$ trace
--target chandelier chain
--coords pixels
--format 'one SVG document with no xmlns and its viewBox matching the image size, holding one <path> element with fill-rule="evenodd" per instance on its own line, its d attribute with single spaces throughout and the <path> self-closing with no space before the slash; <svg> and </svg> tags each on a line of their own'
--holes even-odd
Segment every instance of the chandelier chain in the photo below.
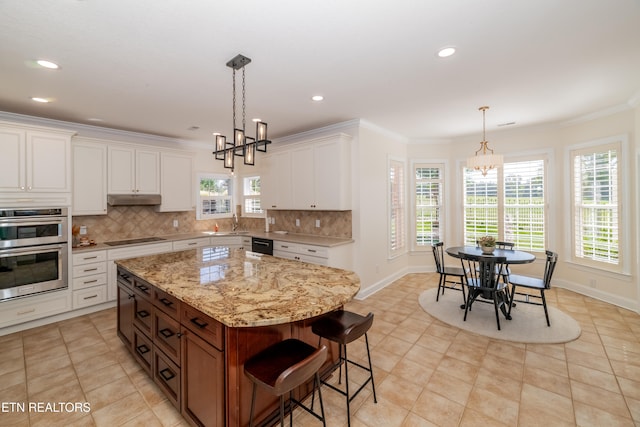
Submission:
<svg viewBox="0 0 640 427">
<path fill-rule="evenodd" d="M 233 127 L 235 130 L 236 126 L 236 76 L 235 69 L 233 69 L 233 95 L 232 99 L 233 99 L 232 105 L 233 111 Z"/>
<path fill-rule="evenodd" d="M 245 88 L 245 68 L 243 65 L 242 70 L 242 127 L 243 133 L 245 130 L 245 123 L 246 119 L 245 106 L 246 95 Z"/>
</svg>

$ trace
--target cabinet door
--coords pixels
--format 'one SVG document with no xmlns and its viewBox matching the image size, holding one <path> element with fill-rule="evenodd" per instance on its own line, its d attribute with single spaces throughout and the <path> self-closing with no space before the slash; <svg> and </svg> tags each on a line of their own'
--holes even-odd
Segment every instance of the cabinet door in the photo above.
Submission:
<svg viewBox="0 0 640 427">
<path fill-rule="evenodd" d="M 315 145 L 314 150 L 314 182 L 313 193 L 315 194 L 314 207 L 318 209 L 331 210 L 340 210 L 347 209 L 343 195 L 350 180 L 347 180 L 344 170 L 345 154 L 341 148 L 340 141 Z"/>
<path fill-rule="evenodd" d="M 268 162 L 268 171 L 261 179 L 262 183 L 261 188 L 264 209 L 291 209 L 293 206 L 291 184 L 291 152 L 283 152 L 270 155 Z"/>
<path fill-rule="evenodd" d="M 165 212 L 194 210 L 194 191 L 195 183 L 192 172 L 193 168 L 193 157 L 190 155 L 185 155 L 163 152 L 161 155 L 161 190 L 162 200 L 158 211 Z"/>
<path fill-rule="evenodd" d="M 182 328 L 182 415 L 197 425 L 208 427 L 224 426 L 224 366 L 223 361 L 224 353 L 205 341 L 189 330 Z"/>
<path fill-rule="evenodd" d="M 126 147 L 118 147 L 110 146 L 108 149 L 108 192 L 111 194 L 130 194 L 135 192 L 135 149 Z"/>
<path fill-rule="evenodd" d="M 106 215 L 107 211 L 107 148 L 105 144 L 93 143 L 74 143 L 72 147 L 73 159 L 73 215 Z"/>
<path fill-rule="evenodd" d="M 26 147 L 27 161 L 27 190 L 37 192 L 71 192 L 70 143 L 70 137 L 66 135 L 59 135 L 42 132 L 31 131 L 27 133 L 27 143 Z"/>
<path fill-rule="evenodd" d="M 293 197 L 293 209 L 311 209 L 315 208 L 314 179 L 315 179 L 314 168 L 314 150 L 311 146 L 307 148 L 299 149 L 292 151 L 291 164 L 292 176 L 296 178 L 291 180 L 291 184 Z"/>
<path fill-rule="evenodd" d="M 160 194 L 160 153 L 152 151 L 136 150 L 136 162 L 135 160 L 136 170 L 135 174 L 136 180 L 135 192 L 142 194 Z"/>
<path fill-rule="evenodd" d="M 130 349 L 133 342 L 133 324 L 135 305 L 135 297 L 132 291 L 126 286 L 118 282 L 117 291 L 117 296 L 118 300 L 117 309 L 117 334 L 125 343 Z"/>
<path fill-rule="evenodd" d="M 26 178 L 25 170 L 26 162 L 25 139 L 25 132 L 20 130 L 9 128 L 0 128 L 0 151 L 2 154 L 2 167 L 0 167 L 0 191 L 5 192 L 17 192 L 26 190 Z"/>
</svg>

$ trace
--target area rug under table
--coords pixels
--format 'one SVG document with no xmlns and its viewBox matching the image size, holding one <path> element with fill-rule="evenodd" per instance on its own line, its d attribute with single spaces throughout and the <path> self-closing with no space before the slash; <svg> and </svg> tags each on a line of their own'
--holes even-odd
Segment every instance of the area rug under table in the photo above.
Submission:
<svg viewBox="0 0 640 427">
<path fill-rule="evenodd" d="M 513 307 L 511 312 L 512 320 L 507 320 L 500 312 L 500 320 L 501 330 L 497 330 L 494 305 L 477 301 L 473 304 L 472 310 L 468 313 L 466 323 L 464 319 L 464 309 L 459 309 L 463 301 L 461 292 L 454 290 L 446 290 L 436 303 L 437 288 L 432 288 L 421 293 L 419 297 L 419 304 L 427 313 L 443 322 L 467 331 L 492 338 L 524 343 L 563 343 L 577 339 L 581 333 L 581 329 L 579 325 L 574 319 L 557 308 L 547 305 L 551 326 L 547 326 L 542 306 L 520 303 Z"/>
</svg>

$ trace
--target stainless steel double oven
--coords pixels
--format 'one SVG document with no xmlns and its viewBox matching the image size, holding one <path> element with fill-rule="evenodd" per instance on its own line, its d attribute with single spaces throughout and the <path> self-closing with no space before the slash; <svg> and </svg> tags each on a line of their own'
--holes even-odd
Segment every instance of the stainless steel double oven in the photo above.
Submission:
<svg viewBox="0 0 640 427">
<path fill-rule="evenodd" d="M 14 209 L 0 209 L 0 301 L 6 300 L 58 289 L 66 288 L 68 284 L 68 264 L 67 260 L 68 252 L 68 208 L 36 208 Z"/>
</svg>

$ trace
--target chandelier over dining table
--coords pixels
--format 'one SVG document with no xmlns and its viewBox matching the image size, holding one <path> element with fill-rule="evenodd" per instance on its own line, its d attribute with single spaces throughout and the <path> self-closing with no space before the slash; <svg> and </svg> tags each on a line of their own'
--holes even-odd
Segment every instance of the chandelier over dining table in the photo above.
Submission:
<svg viewBox="0 0 640 427">
<path fill-rule="evenodd" d="M 267 145 L 271 143 L 267 136 L 267 123 L 260 121 L 256 121 L 256 134 L 255 138 L 247 136 L 245 131 L 246 127 L 246 102 L 245 79 L 245 66 L 251 62 L 251 59 L 243 55 L 239 54 L 225 64 L 233 70 L 233 99 L 232 103 L 233 111 L 233 140 L 228 142 L 225 135 L 216 135 L 214 156 L 215 154 L 215 159 L 224 161 L 224 167 L 233 170 L 235 166 L 235 157 L 244 157 L 244 165 L 254 165 L 256 152 L 267 152 Z M 236 70 L 242 70 L 242 117 L 241 128 L 236 126 Z"/>
<path fill-rule="evenodd" d="M 483 133 L 482 140 L 480 143 L 480 147 L 475 153 L 475 155 L 467 159 L 467 168 L 481 171 L 482 175 L 486 175 L 489 170 L 503 166 L 503 155 L 495 154 L 493 149 L 489 148 L 485 133 L 486 128 L 485 123 L 485 111 L 490 108 L 487 106 L 483 106 L 479 108 L 483 115 Z"/>
</svg>

